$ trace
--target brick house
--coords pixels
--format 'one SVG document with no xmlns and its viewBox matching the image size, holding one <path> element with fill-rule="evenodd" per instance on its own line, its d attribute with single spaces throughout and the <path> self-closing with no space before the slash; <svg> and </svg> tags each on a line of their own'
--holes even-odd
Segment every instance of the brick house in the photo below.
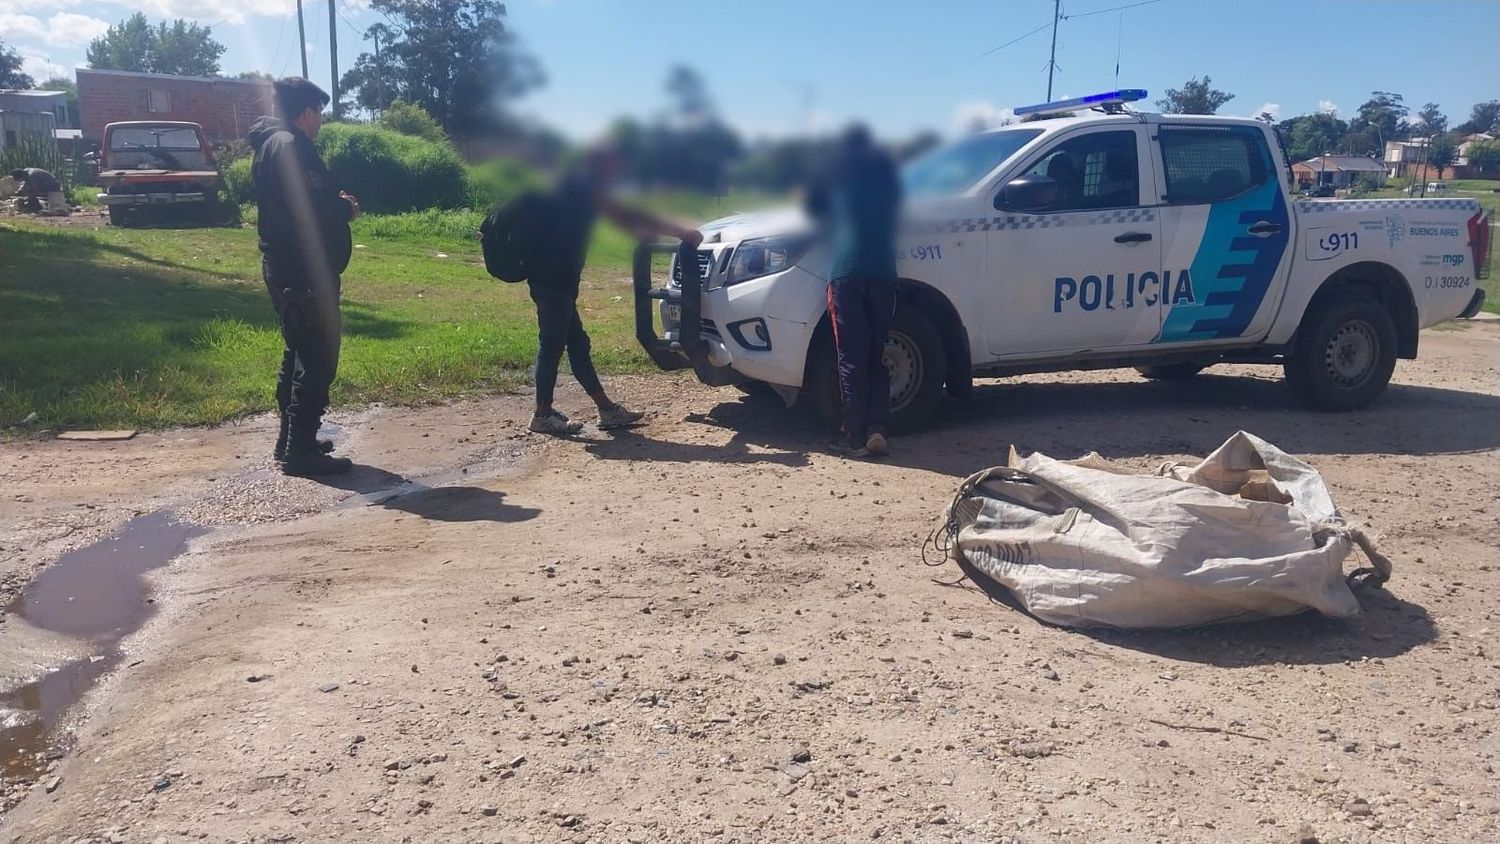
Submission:
<svg viewBox="0 0 1500 844">
<path fill-rule="evenodd" d="M 244 139 L 250 125 L 258 116 L 273 113 L 272 87 L 264 81 L 188 76 L 80 68 L 76 71 L 82 132 L 85 141 L 99 143 L 106 124 L 123 121 L 150 120 L 188 121 L 200 123 L 210 143 L 221 144 Z"/>
</svg>

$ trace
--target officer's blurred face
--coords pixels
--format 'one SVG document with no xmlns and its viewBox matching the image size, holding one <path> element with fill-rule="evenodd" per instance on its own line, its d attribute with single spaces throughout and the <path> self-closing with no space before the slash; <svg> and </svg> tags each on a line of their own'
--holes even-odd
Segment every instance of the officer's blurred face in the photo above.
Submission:
<svg viewBox="0 0 1500 844">
<path fill-rule="evenodd" d="M 320 109 L 309 107 L 294 121 L 297 126 L 310 140 L 315 139 L 322 125 L 322 114 Z"/>
</svg>

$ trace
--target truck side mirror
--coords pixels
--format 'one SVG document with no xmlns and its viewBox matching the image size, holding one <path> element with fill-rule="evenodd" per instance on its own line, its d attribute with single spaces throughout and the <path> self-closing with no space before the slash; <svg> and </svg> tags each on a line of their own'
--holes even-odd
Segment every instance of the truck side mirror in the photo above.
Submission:
<svg viewBox="0 0 1500 844">
<path fill-rule="evenodd" d="M 995 200 L 995 209 L 1022 212 L 1044 210 L 1054 205 L 1058 196 L 1058 184 L 1053 178 L 1041 175 L 1026 175 L 1015 179 L 1005 185 Z"/>
</svg>

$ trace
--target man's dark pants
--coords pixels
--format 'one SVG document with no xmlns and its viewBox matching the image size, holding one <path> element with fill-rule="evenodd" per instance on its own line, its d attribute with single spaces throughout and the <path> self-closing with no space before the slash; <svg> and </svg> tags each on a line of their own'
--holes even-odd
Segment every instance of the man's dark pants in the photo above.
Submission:
<svg viewBox="0 0 1500 844">
<path fill-rule="evenodd" d="M 276 398 L 293 445 L 312 446 L 329 402 L 329 391 L 337 370 L 341 339 L 341 322 L 335 281 L 332 295 L 300 291 L 306 283 L 280 272 L 267 261 L 263 260 L 263 277 L 279 318 L 284 342 L 284 352 L 276 388 Z"/>
<path fill-rule="evenodd" d="M 590 397 L 602 394 L 603 388 L 591 358 L 591 344 L 576 307 L 578 288 L 577 282 L 556 281 L 545 279 L 533 279 L 528 284 L 531 297 L 536 305 L 539 330 L 539 343 L 534 373 L 537 406 L 550 406 L 553 400 L 558 371 L 563 353 L 567 352 L 573 375 Z"/>
<path fill-rule="evenodd" d="M 890 378 L 883 361 L 883 352 L 895 313 L 897 284 L 895 278 L 847 276 L 830 281 L 827 288 L 828 308 L 834 330 L 844 417 L 844 431 L 852 442 L 863 444 L 869 433 L 884 430 L 889 416 Z"/>
</svg>

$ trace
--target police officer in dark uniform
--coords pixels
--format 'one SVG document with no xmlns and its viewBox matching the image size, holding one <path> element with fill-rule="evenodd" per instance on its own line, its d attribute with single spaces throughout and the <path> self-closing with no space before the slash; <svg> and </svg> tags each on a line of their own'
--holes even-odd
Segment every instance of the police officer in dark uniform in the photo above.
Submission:
<svg viewBox="0 0 1500 844">
<path fill-rule="evenodd" d="M 306 78 L 290 77 L 273 83 L 277 116 L 262 117 L 253 124 L 248 139 L 254 151 L 252 177 L 258 204 L 258 230 L 264 280 L 279 318 L 285 347 L 276 390 L 281 426 L 273 455 L 284 474 L 302 476 L 330 475 L 349 471 L 353 464 L 348 459 L 329 455 L 333 445 L 317 438 L 337 366 L 341 338 L 340 273 L 347 267 L 352 251 L 349 222 L 360 213 L 357 199 L 336 189 L 313 144 L 322 124 L 322 110 L 331 98 Z"/>
</svg>

